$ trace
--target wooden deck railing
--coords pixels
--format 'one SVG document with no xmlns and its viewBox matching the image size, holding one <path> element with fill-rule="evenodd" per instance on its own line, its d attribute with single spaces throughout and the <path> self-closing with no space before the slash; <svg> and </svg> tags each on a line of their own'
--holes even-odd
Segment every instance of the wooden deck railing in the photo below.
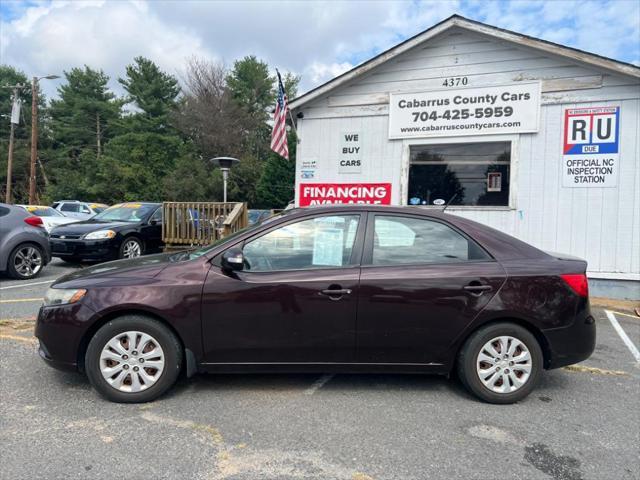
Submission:
<svg viewBox="0 0 640 480">
<path fill-rule="evenodd" d="M 163 217 L 162 234 L 163 240 L 167 246 L 207 245 L 227 235 L 247 226 L 248 222 L 246 203 L 198 202 L 163 202 Z"/>
</svg>

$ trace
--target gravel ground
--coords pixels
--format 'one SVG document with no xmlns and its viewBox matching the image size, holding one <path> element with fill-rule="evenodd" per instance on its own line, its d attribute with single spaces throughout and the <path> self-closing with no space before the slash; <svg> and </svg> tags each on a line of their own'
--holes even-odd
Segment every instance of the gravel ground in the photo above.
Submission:
<svg viewBox="0 0 640 480">
<path fill-rule="evenodd" d="M 100 399 L 81 375 L 53 371 L 37 357 L 32 322 L 47 284 L 25 285 L 50 281 L 71 268 L 56 261 L 36 281 L 19 283 L 0 278 L 0 471 L 2 479 L 81 479 L 90 478 L 157 479 L 341 479 L 353 480 L 412 479 L 640 479 L 640 367 L 601 309 L 597 309 L 598 339 L 595 355 L 575 368 L 546 371 L 538 388 L 522 403 L 506 406 L 486 405 L 472 398 L 456 380 L 418 375 L 200 375 L 180 382 L 170 393 L 158 401 L 143 405 L 118 405 Z M 623 315 L 615 316 L 636 346 L 640 345 L 640 321 Z"/>
</svg>

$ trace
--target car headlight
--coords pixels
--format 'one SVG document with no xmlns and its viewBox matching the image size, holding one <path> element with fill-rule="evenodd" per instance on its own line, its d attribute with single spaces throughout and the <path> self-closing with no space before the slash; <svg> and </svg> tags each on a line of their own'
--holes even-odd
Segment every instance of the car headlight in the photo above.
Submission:
<svg viewBox="0 0 640 480">
<path fill-rule="evenodd" d="M 97 231 L 91 232 L 87 234 L 84 238 L 88 240 L 105 239 L 110 239 L 115 237 L 116 233 L 115 231 L 111 230 L 99 230 Z"/>
<path fill-rule="evenodd" d="M 49 288 L 44 298 L 44 306 L 52 306 L 76 303 L 84 297 L 87 291 L 86 289 L 63 289 Z"/>
</svg>

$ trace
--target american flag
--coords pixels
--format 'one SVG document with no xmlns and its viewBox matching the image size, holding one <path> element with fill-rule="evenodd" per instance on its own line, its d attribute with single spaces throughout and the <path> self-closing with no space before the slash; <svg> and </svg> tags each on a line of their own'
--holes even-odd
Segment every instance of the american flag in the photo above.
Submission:
<svg viewBox="0 0 640 480">
<path fill-rule="evenodd" d="M 286 121 L 286 117 L 288 110 L 287 97 L 283 86 L 281 77 L 279 72 L 277 72 L 278 78 L 278 92 L 274 115 L 274 122 L 271 139 L 271 150 L 280 155 L 288 160 L 289 156 L 287 140 Z"/>
</svg>

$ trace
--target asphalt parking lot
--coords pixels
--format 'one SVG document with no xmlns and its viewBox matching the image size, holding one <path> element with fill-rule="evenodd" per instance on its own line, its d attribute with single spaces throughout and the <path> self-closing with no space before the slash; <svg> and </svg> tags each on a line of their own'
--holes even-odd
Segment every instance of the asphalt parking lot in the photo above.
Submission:
<svg viewBox="0 0 640 480">
<path fill-rule="evenodd" d="M 0 471 L 2 479 L 80 479 L 91 478 L 154 479 L 336 479 L 359 480 L 405 479 L 640 479 L 640 365 L 602 309 L 595 309 L 599 338 L 594 356 L 578 366 L 545 372 L 538 388 L 522 403 L 506 406 L 484 405 L 466 393 L 457 380 L 413 375 L 202 375 L 181 382 L 162 399 L 145 405 L 118 405 L 100 399 L 81 375 L 55 371 L 38 359 L 32 324 L 48 282 L 73 268 L 55 260 L 39 278 L 25 283 L 0 278 Z M 640 345 L 640 319 L 618 313 L 613 316 L 636 347 Z"/>
</svg>

